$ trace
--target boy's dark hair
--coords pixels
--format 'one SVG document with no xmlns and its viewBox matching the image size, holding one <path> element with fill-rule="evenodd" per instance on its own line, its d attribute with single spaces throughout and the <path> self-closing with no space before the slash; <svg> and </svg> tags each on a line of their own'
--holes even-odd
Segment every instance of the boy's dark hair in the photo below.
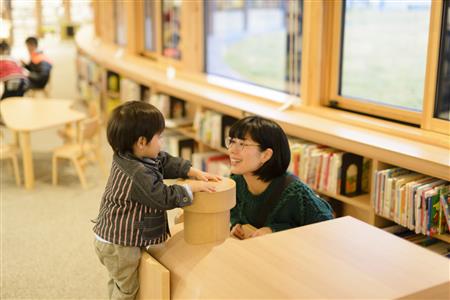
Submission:
<svg viewBox="0 0 450 300">
<path fill-rule="evenodd" d="M 9 54 L 10 50 L 9 44 L 5 41 L 1 41 L 0 46 L 0 54 Z"/>
<path fill-rule="evenodd" d="M 148 103 L 140 101 L 130 101 L 115 108 L 112 113 L 107 125 L 107 139 L 114 152 L 124 154 L 124 153 L 133 151 L 133 146 L 141 136 L 146 138 L 149 143 L 154 135 L 162 132 L 165 127 L 165 122 L 162 113 L 154 106 Z"/>
<path fill-rule="evenodd" d="M 25 41 L 26 44 L 28 45 L 32 45 L 36 47 L 38 47 L 38 39 L 35 37 L 28 37 Z"/>
<path fill-rule="evenodd" d="M 288 140 L 286 135 L 282 128 L 276 123 L 270 120 L 256 116 L 250 116 L 242 119 L 233 124 L 229 132 L 229 137 L 234 138 L 238 138 L 244 140 L 247 134 L 258 144 L 261 151 L 263 151 L 269 148 L 272 149 L 273 153 L 272 157 L 257 170 L 253 174 L 257 176 L 261 181 L 267 182 L 284 174 L 289 166 L 291 155 Z"/>
</svg>

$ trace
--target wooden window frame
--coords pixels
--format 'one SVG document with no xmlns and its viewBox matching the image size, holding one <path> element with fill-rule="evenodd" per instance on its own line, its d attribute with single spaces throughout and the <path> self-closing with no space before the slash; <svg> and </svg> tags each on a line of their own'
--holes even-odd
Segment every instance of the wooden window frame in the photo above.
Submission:
<svg viewBox="0 0 450 300">
<path fill-rule="evenodd" d="M 343 0 L 336 0 L 331 4 L 332 8 L 332 13 L 329 20 L 330 25 L 327 29 L 332 31 L 331 61 L 329 67 L 329 89 L 328 96 L 322 101 L 322 105 L 327 106 L 332 106 L 333 101 L 337 101 L 339 108 L 403 122 L 419 125 L 423 128 L 427 127 L 436 129 L 438 123 L 445 122 L 441 120 L 429 120 L 431 116 L 429 110 L 434 107 L 435 100 L 433 96 L 436 88 L 436 75 L 431 74 L 436 71 L 439 51 L 440 15 L 442 12 L 442 0 L 431 1 L 431 8 L 428 45 L 427 50 L 427 63 L 424 83 L 423 112 L 416 112 L 369 102 L 364 99 L 353 98 L 346 96 L 339 95 L 341 52 L 341 45 Z M 436 30 L 438 38 L 436 38 Z"/>
<path fill-rule="evenodd" d="M 443 24 L 442 20 L 443 14 L 444 1 L 440 0 L 435 0 L 432 4 L 429 36 L 426 75 L 425 80 L 426 80 L 423 111 L 422 122 L 422 128 L 424 129 L 438 132 L 448 134 L 450 133 L 450 121 L 443 120 L 434 117 L 434 113 L 436 101 L 436 93 L 437 89 L 440 45 Z"/>
<path fill-rule="evenodd" d="M 415 112 L 357 100 L 353 98 L 338 95 L 340 70 L 341 30 L 342 10 L 343 0 L 334 1 L 304 1 L 303 6 L 302 64 L 301 68 L 300 97 L 303 109 L 308 107 L 323 108 L 330 105 L 330 101 L 337 100 L 340 108 L 354 112 L 356 117 L 359 113 L 372 115 L 393 120 L 417 125 L 424 130 L 447 134 L 450 132 L 450 122 L 432 117 L 434 113 L 442 20 L 443 0 L 434 0 L 431 4 L 431 9 L 424 86 L 423 108 L 422 112 Z M 180 18 L 181 26 L 181 35 L 180 48 L 182 52 L 181 60 L 172 59 L 162 55 L 162 0 L 153 0 L 155 12 L 155 51 L 146 51 L 143 46 L 144 27 L 143 0 L 126 2 L 128 22 L 128 43 L 126 49 L 129 53 L 138 54 L 148 57 L 157 62 L 162 69 L 172 67 L 185 71 L 191 71 L 193 77 L 202 80 L 208 77 L 204 70 L 204 0 L 183 1 Z M 114 43 L 113 0 L 93 0 L 95 26 L 97 34 L 105 42 Z M 248 90 L 241 90 L 237 87 L 236 91 L 246 94 Z"/>
<path fill-rule="evenodd" d="M 158 59 L 158 53 L 162 53 L 161 35 L 162 37 L 161 14 L 158 12 L 161 12 L 162 3 L 161 0 L 156 0 L 152 1 L 153 6 L 154 10 L 155 40 L 154 38 L 155 46 L 154 44 L 155 51 L 152 51 L 145 49 L 145 44 L 144 37 L 145 33 L 144 22 L 144 0 L 140 0 L 135 2 L 135 9 L 136 31 L 136 47 L 137 53 L 143 55 L 152 59 Z"/>
<path fill-rule="evenodd" d="M 133 2 L 134 7 L 136 32 L 136 52 L 160 63 L 164 66 L 170 66 L 179 69 L 188 70 L 196 72 L 201 72 L 203 68 L 203 26 L 203 1 L 199 0 L 183 1 L 181 5 L 181 14 L 180 18 L 181 26 L 181 39 L 180 44 L 181 56 L 180 60 L 167 57 L 162 54 L 163 50 L 163 45 L 162 38 L 163 34 L 162 15 L 163 0 L 153 0 L 154 9 L 155 35 L 155 51 L 146 50 L 143 38 L 144 34 L 144 0 Z M 188 45 L 183 41 L 189 40 Z"/>
</svg>

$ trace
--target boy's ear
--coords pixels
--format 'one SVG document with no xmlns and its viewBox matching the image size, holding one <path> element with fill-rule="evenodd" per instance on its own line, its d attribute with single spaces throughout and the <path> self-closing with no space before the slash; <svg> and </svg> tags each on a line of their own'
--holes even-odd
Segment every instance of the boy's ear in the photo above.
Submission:
<svg viewBox="0 0 450 300">
<path fill-rule="evenodd" d="M 138 142 L 136 142 L 139 147 L 145 146 L 147 143 L 147 139 L 145 138 L 146 137 L 140 136 L 137 141 Z"/>
</svg>

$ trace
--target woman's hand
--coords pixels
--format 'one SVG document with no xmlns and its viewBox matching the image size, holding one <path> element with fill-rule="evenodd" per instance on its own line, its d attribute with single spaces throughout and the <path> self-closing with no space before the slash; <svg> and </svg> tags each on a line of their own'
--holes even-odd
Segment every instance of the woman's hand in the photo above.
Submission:
<svg viewBox="0 0 450 300">
<path fill-rule="evenodd" d="M 241 224 L 236 224 L 232 229 L 230 234 L 233 236 L 233 235 L 240 239 L 245 239 L 245 233 L 243 229 Z"/>
<path fill-rule="evenodd" d="M 250 235 L 252 236 L 250 237 L 255 237 L 264 235 L 272 233 L 272 229 L 269 227 L 263 227 L 259 229 L 258 229 Z"/>
<path fill-rule="evenodd" d="M 201 170 L 191 167 L 187 175 L 192 178 L 203 181 L 220 181 L 222 180 L 221 176 L 216 175 L 201 171 Z"/>
</svg>

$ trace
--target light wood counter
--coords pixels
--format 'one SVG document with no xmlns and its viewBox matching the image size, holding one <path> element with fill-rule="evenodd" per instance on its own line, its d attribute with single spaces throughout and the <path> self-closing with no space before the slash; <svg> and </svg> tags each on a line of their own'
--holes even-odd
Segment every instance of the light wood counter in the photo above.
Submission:
<svg viewBox="0 0 450 300">
<path fill-rule="evenodd" d="M 183 239 L 182 223 L 176 226 L 172 237 L 163 248 L 150 250 L 151 255 L 170 271 L 171 299 L 322 299 L 326 298 L 343 299 L 390 299 L 424 294 L 431 295 L 435 298 L 449 299 L 450 260 L 351 217 L 344 217 L 336 219 L 242 241 L 230 238 L 222 243 L 209 244 L 196 246 L 187 244 Z"/>
</svg>

